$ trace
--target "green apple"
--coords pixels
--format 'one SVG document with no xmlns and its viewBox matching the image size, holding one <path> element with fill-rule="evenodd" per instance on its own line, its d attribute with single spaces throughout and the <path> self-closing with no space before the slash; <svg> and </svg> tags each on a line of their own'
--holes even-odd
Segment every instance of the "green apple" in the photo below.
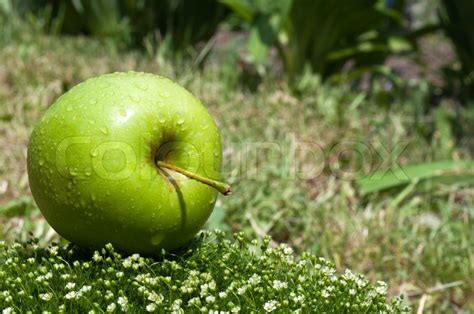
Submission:
<svg viewBox="0 0 474 314">
<path fill-rule="evenodd" d="M 63 237 L 81 246 L 98 247 L 110 243 L 126 252 L 154 254 L 162 248 L 169 249 L 177 248 L 191 239 L 203 225 L 213 210 L 218 191 L 228 195 L 231 187 L 219 181 L 222 155 L 220 135 L 212 118 L 204 106 L 188 91 L 168 79 L 150 74 L 130 72 L 109 74 L 90 79 L 76 86 L 59 98 L 48 110 L 34 129 L 30 139 L 27 162 L 30 187 L 36 203 L 51 226 Z"/>
</svg>

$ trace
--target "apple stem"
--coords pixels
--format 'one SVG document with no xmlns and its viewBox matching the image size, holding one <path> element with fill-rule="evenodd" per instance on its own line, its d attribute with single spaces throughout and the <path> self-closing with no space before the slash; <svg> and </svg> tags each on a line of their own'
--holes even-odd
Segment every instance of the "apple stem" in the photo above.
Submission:
<svg viewBox="0 0 474 314">
<path fill-rule="evenodd" d="M 231 195 L 231 186 L 228 184 L 202 176 L 187 170 L 181 168 L 171 164 L 159 160 L 155 163 L 160 167 L 169 169 L 184 175 L 191 179 L 195 180 L 212 187 L 224 195 Z"/>
</svg>

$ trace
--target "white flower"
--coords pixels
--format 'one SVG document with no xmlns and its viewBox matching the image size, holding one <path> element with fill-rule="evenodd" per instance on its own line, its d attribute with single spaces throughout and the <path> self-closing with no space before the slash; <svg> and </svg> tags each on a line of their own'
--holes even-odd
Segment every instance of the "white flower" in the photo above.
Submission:
<svg viewBox="0 0 474 314">
<path fill-rule="evenodd" d="M 58 252 L 59 248 L 60 247 L 54 246 L 50 248 L 50 251 L 53 256 L 56 256 Z"/>
<path fill-rule="evenodd" d="M 350 295 L 355 295 L 356 294 L 356 290 L 354 289 L 350 289 L 349 292 Z"/>
<path fill-rule="evenodd" d="M 261 277 L 259 275 L 255 274 L 254 274 L 248 279 L 250 280 L 248 280 L 251 285 L 256 285 L 260 283 L 261 281 Z"/>
<path fill-rule="evenodd" d="M 39 294 L 40 299 L 45 300 L 43 301 L 47 301 L 51 300 L 52 296 L 52 294 L 50 293 L 46 293 L 42 294 Z"/>
<path fill-rule="evenodd" d="M 247 288 L 247 286 L 241 286 L 243 287 L 239 287 L 237 290 L 237 293 L 240 295 L 242 295 L 246 292 Z"/>
<path fill-rule="evenodd" d="M 231 313 L 239 313 L 241 310 L 242 309 L 238 306 L 235 307 L 231 309 Z"/>
<path fill-rule="evenodd" d="M 208 284 L 202 284 L 200 287 L 200 296 L 203 297 L 207 295 L 207 291 L 209 288 Z"/>
<path fill-rule="evenodd" d="M 127 258 L 128 259 L 123 260 L 122 265 L 126 268 L 130 268 L 132 264 L 131 260 Z"/>
<path fill-rule="evenodd" d="M 350 280 L 354 279 L 355 276 L 354 275 L 351 270 L 347 269 L 346 269 L 343 275 L 343 276 L 346 280 Z"/>
<path fill-rule="evenodd" d="M 72 282 L 68 282 L 65 287 L 67 290 L 71 290 L 75 288 L 76 284 Z"/>
<path fill-rule="evenodd" d="M 113 298 L 114 294 L 109 290 L 107 290 L 105 295 L 105 299 L 107 300 L 111 300 L 109 299 Z"/>
<path fill-rule="evenodd" d="M 188 305 L 191 306 L 198 306 L 202 303 L 201 302 L 199 297 L 195 297 L 191 298 L 188 302 Z"/>
<path fill-rule="evenodd" d="M 65 265 L 63 264 L 54 264 L 53 266 L 55 270 L 61 270 L 65 268 Z"/>
<path fill-rule="evenodd" d="M 279 303 L 275 300 L 270 300 L 264 304 L 264 310 L 267 312 L 271 312 L 275 310 L 276 310 L 279 305 Z"/>
<path fill-rule="evenodd" d="M 214 303 L 215 301 L 215 297 L 213 296 L 207 296 L 205 300 L 206 300 L 207 303 Z"/>
<path fill-rule="evenodd" d="M 287 288 L 287 283 L 285 282 L 283 282 L 279 280 L 273 280 L 273 285 L 272 285 L 275 290 L 279 290 Z"/>
<path fill-rule="evenodd" d="M 366 283 L 363 279 L 359 278 L 355 278 L 357 279 L 355 281 L 357 285 L 361 288 L 365 286 L 366 284 Z"/>
<path fill-rule="evenodd" d="M 96 262 L 98 262 L 102 261 L 103 258 L 102 257 L 99 253 L 98 251 L 95 251 L 93 256 L 93 260 Z"/>
<path fill-rule="evenodd" d="M 385 295 L 387 292 L 387 284 L 385 282 L 381 281 L 377 281 L 378 286 L 375 289 L 377 293 L 381 295 Z"/>
<path fill-rule="evenodd" d="M 117 302 L 121 307 L 122 310 L 126 312 L 128 309 L 128 301 L 127 297 L 119 297 L 117 301 Z"/>
<path fill-rule="evenodd" d="M 8 307 L 8 308 L 3 309 L 2 314 L 9 314 L 14 313 L 13 309 L 12 307 Z"/>
<path fill-rule="evenodd" d="M 223 299 L 227 297 L 227 292 L 222 291 L 220 292 L 219 292 L 218 296 Z"/>
<path fill-rule="evenodd" d="M 299 303 L 304 301 L 304 296 L 302 295 L 298 295 L 293 297 L 293 301 L 296 303 Z"/>
<path fill-rule="evenodd" d="M 181 309 L 182 300 L 181 299 L 177 299 L 173 302 L 172 307 L 171 305 L 173 311 L 180 311 Z"/>
<path fill-rule="evenodd" d="M 149 294 L 148 299 L 148 300 L 153 302 L 157 304 L 161 304 L 164 299 L 163 295 L 161 294 L 157 294 L 157 293 L 153 291 Z"/>
<path fill-rule="evenodd" d="M 298 267 L 302 267 L 306 266 L 307 261 L 305 260 L 300 260 L 297 265 Z"/>
<path fill-rule="evenodd" d="M 156 304 L 152 303 L 148 304 L 146 307 L 146 311 L 150 312 L 154 312 L 155 311 L 157 307 Z"/>
<path fill-rule="evenodd" d="M 293 249 L 291 247 L 285 246 L 283 250 L 284 254 L 289 255 L 291 255 L 293 253 Z"/>
<path fill-rule="evenodd" d="M 65 298 L 69 300 L 77 298 L 77 293 L 75 291 L 72 291 L 68 292 L 65 296 Z"/>
<path fill-rule="evenodd" d="M 124 276 L 124 273 L 120 271 L 121 272 L 117 272 L 116 275 L 117 278 L 120 278 Z"/>
<path fill-rule="evenodd" d="M 112 313 L 110 312 L 114 312 L 116 308 L 116 304 L 114 303 L 112 303 L 108 305 L 106 311 L 107 312 Z"/>
<path fill-rule="evenodd" d="M 211 290 L 215 290 L 216 286 L 216 284 L 214 280 L 210 281 L 208 284 L 208 288 Z"/>
<path fill-rule="evenodd" d="M 27 261 L 28 263 L 33 264 L 35 263 L 35 259 L 33 258 L 28 258 Z"/>
<path fill-rule="evenodd" d="M 86 293 L 91 291 L 92 287 L 88 285 L 84 286 L 80 289 L 81 294 L 82 293 Z"/>
</svg>

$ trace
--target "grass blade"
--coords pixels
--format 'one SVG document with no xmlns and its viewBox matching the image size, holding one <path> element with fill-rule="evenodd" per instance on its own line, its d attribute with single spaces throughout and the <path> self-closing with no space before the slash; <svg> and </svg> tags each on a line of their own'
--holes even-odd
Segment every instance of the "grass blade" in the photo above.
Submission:
<svg viewBox="0 0 474 314">
<path fill-rule="evenodd" d="M 369 176 L 361 179 L 357 181 L 360 193 L 364 195 L 378 192 L 392 188 L 405 186 L 417 181 L 429 183 L 431 187 L 443 184 L 451 185 L 454 184 L 474 184 L 474 161 L 437 161 L 439 162 L 426 163 L 402 167 L 396 170 L 382 171 L 377 171 Z"/>
</svg>

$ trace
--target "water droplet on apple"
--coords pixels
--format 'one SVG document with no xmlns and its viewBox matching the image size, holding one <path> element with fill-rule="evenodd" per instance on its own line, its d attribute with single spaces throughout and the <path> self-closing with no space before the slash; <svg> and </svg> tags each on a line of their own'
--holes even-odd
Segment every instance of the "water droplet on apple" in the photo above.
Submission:
<svg viewBox="0 0 474 314">
<path fill-rule="evenodd" d="M 134 85 L 139 89 L 143 91 L 147 91 L 148 90 L 148 86 L 144 84 L 139 82 L 135 82 Z"/>
<path fill-rule="evenodd" d="M 133 94 L 129 94 L 129 99 L 134 102 L 138 102 L 140 99 L 138 96 L 138 95 Z"/>
<path fill-rule="evenodd" d="M 100 129 L 101 132 L 106 135 L 108 134 L 108 130 L 107 127 L 104 127 Z"/>
<path fill-rule="evenodd" d="M 89 101 L 91 105 L 93 105 L 97 104 L 97 101 L 94 97 L 93 99 L 89 99 L 91 100 Z"/>
<path fill-rule="evenodd" d="M 111 86 L 110 85 L 108 82 L 106 82 L 103 81 L 98 84 L 99 89 L 105 89 Z"/>
<path fill-rule="evenodd" d="M 69 171 L 70 175 L 74 177 L 78 175 L 77 170 L 70 169 L 72 170 Z"/>
<path fill-rule="evenodd" d="M 97 150 L 94 149 L 90 151 L 90 155 L 93 157 L 96 157 L 98 155 Z"/>
<path fill-rule="evenodd" d="M 166 119 L 164 117 L 160 117 L 159 120 L 159 121 L 161 124 L 165 123 Z"/>
<path fill-rule="evenodd" d="M 65 109 L 69 112 L 73 110 L 72 106 L 69 106 Z"/>
<path fill-rule="evenodd" d="M 178 118 L 177 123 L 178 125 L 182 125 L 183 124 L 185 120 L 182 118 Z"/>
<path fill-rule="evenodd" d="M 42 166 L 43 164 L 44 166 L 45 160 L 41 158 L 39 161 L 39 165 Z"/>
<path fill-rule="evenodd" d="M 163 233 L 159 233 L 155 234 L 155 235 L 151 237 L 150 241 L 152 245 L 159 245 L 163 240 L 165 236 L 165 234 Z"/>
</svg>

